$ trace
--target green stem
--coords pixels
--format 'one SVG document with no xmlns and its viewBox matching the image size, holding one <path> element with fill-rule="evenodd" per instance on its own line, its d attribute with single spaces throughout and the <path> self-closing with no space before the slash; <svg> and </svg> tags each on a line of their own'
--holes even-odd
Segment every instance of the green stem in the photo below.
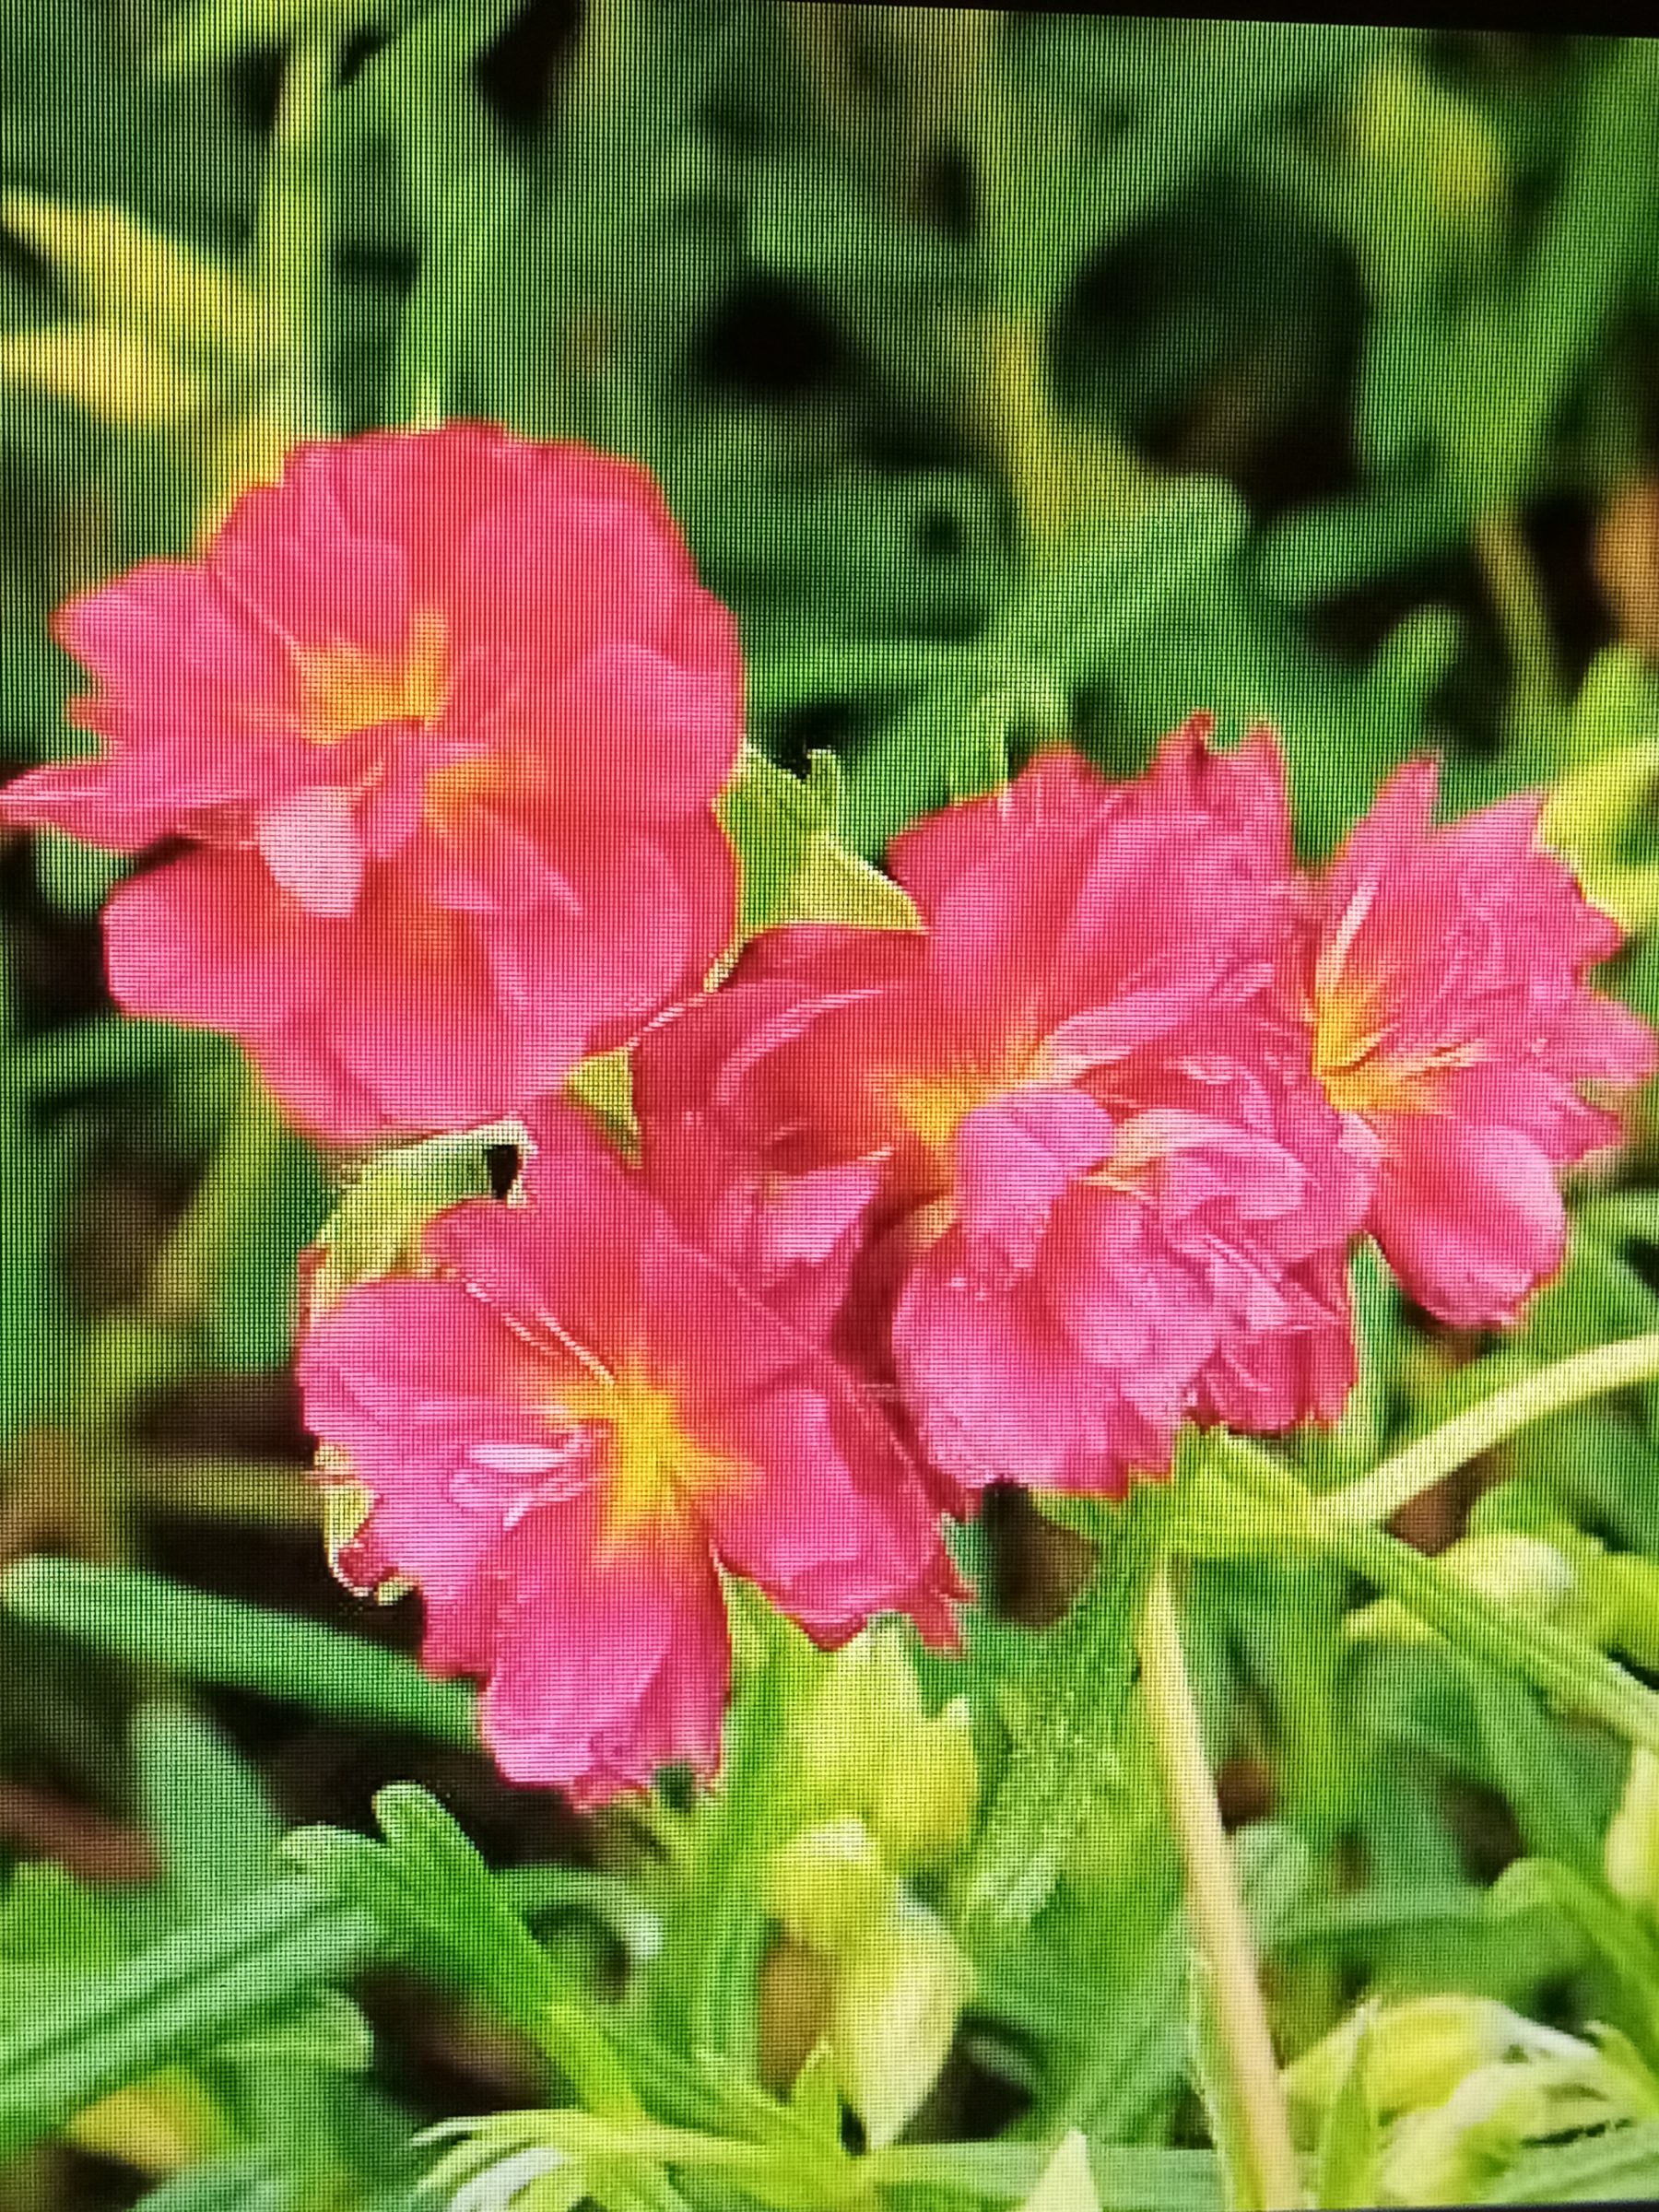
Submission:
<svg viewBox="0 0 1659 2212">
<path fill-rule="evenodd" d="M 1048 397 L 1042 330 L 1029 317 L 993 309 L 972 335 L 984 365 L 986 429 L 998 454 L 1005 477 L 1030 540 L 1038 547 L 1052 544 L 1061 535 L 1065 512 L 1064 488 L 1055 463 L 1054 422 Z"/>
<path fill-rule="evenodd" d="M 1176 1607 L 1166 1563 L 1154 1571 L 1142 1620 L 1139 1643 L 1142 1688 L 1161 1771 L 1169 1812 L 1183 1862 L 1193 1933 L 1212 1976 L 1218 2026 L 1263 2205 L 1271 2212 L 1288 2212 L 1302 2202 L 1302 2188 L 1260 1984 L 1254 1945 L 1226 1838 L 1199 1717 L 1186 1668 Z"/>
<path fill-rule="evenodd" d="M 1318 1500 L 1314 1510 L 1320 1521 L 1360 1527 L 1383 1522 L 1409 1501 L 1531 1422 L 1599 1394 L 1659 1377 L 1659 1331 L 1596 1347 L 1555 1362 L 1437 1427 L 1359 1479 Z"/>
<path fill-rule="evenodd" d="M 1501 1674 L 1526 1680 L 1568 1710 L 1593 1717 L 1630 1739 L 1659 1752 L 1659 1696 L 1591 1643 L 1546 1619 L 1533 1618 L 1458 1583 L 1441 1565 L 1398 1539 L 1372 1527 L 1341 1527 L 1325 1533 L 1327 1550 L 1466 1653 L 1484 1661 Z"/>
<path fill-rule="evenodd" d="M 1505 641 L 1514 682 L 1518 720 L 1542 723 L 1561 713 L 1563 685 L 1536 569 L 1514 510 L 1506 507 L 1477 521 L 1474 533 L 1477 552 Z"/>
</svg>

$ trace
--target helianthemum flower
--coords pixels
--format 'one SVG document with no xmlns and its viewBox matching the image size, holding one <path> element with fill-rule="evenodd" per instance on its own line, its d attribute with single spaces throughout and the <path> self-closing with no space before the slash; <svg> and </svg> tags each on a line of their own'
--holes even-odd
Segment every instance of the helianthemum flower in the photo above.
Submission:
<svg viewBox="0 0 1659 2212">
<path fill-rule="evenodd" d="M 343 1565 L 362 1584 L 405 1576 L 424 1594 L 429 1666 L 488 1677 L 481 1724 L 500 1767 L 514 1780 L 560 1784 L 584 1805 L 649 1780 L 658 1765 L 683 1759 L 706 1774 L 716 1761 L 730 1664 L 721 1569 L 747 1577 L 822 1643 L 842 1641 L 876 1611 L 905 1608 L 934 1637 L 948 1639 L 957 1584 L 918 1473 L 851 1373 L 682 1235 L 643 1180 L 572 1110 L 554 1105 L 528 1117 L 535 1147 L 522 1173 L 522 1203 L 465 1202 L 429 1224 L 424 1245 L 444 1275 L 359 1284 L 310 1326 L 298 1362 L 308 1423 L 374 1500 Z"/>
<path fill-rule="evenodd" d="M 0 813 L 127 852 L 182 838 L 194 848 L 119 888 L 106 910 L 107 959 L 114 995 L 128 1008 L 237 1035 L 296 1118 L 337 1143 L 477 1124 L 557 1086 L 579 1058 L 626 1041 L 646 1018 L 701 981 L 735 924 L 735 865 L 712 808 L 741 746 L 741 669 L 733 619 L 702 588 L 657 494 L 638 469 L 576 446 L 537 444 L 479 426 L 377 434 L 294 451 L 279 485 L 246 493 L 197 561 L 154 561 L 64 607 L 57 635 L 101 683 L 77 717 L 105 741 L 100 757 L 29 772 L 0 797 Z"/>
<path fill-rule="evenodd" d="M 1618 949 L 1622 932 L 1585 900 L 1567 866 L 1536 843 L 1542 795 L 1522 795 L 1434 829 L 1437 768 L 1427 759 L 1400 770 L 1355 830 L 1324 882 L 1306 989 L 1322 1086 L 1372 1153 L 1378 1182 L 1367 1224 L 1407 1290 L 1425 1308 L 1457 1326 L 1505 1324 L 1561 1259 L 1567 1231 L 1557 1171 L 1619 1135 L 1617 1120 L 1578 1095 L 1582 1082 L 1635 1083 L 1654 1070 L 1654 1033 L 1630 1010 L 1588 990 L 1586 971 Z"/>
<path fill-rule="evenodd" d="M 931 1462 L 969 1488 L 998 1477 L 1110 1490 L 1167 1465 L 1175 1428 L 1188 1413 L 1265 1429 L 1338 1409 L 1352 1370 L 1342 1264 L 1367 1188 L 1363 1169 L 1343 1150 L 1341 1121 L 1312 1082 L 1310 1038 L 1283 989 L 1304 892 L 1293 878 L 1277 758 L 1265 737 L 1231 761 L 1210 759 L 1197 723 L 1177 733 L 1142 784 L 1112 787 L 1071 755 L 1042 756 L 998 796 L 950 808 L 896 840 L 888 864 L 926 923 L 915 932 L 800 925 L 768 933 L 749 947 L 724 987 L 647 1035 L 637 1057 L 637 1091 L 648 1161 L 660 1130 L 700 1115 L 758 1162 L 758 1190 L 790 1225 L 785 1257 L 815 1220 L 826 1250 L 841 1253 L 853 1210 L 864 1242 L 843 1312 L 842 1346 L 891 1371 Z"/>
</svg>

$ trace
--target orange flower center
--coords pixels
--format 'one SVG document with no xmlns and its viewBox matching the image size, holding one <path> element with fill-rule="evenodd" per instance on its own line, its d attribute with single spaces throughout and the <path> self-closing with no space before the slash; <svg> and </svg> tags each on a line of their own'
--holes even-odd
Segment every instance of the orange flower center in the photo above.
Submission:
<svg viewBox="0 0 1659 2212">
<path fill-rule="evenodd" d="M 742 1463 L 708 1449 L 686 1430 L 672 1394 L 632 1368 L 616 1377 L 597 1375 L 593 1382 L 564 1386 L 548 1415 L 561 1425 L 572 1419 L 603 1423 L 609 1432 L 605 1541 L 610 1549 L 621 1548 L 642 1535 L 682 1528 L 694 1519 L 698 1503 L 712 1492 L 735 1487 L 750 1472 Z"/>
<path fill-rule="evenodd" d="M 355 646 L 340 643 L 298 653 L 304 697 L 302 720 L 305 735 L 314 743 L 330 744 L 357 732 L 391 723 L 413 721 L 430 724 L 442 710 L 448 690 L 447 636 L 442 615 L 429 607 L 414 614 L 403 656 L 389 663 Z"/>
</svg>

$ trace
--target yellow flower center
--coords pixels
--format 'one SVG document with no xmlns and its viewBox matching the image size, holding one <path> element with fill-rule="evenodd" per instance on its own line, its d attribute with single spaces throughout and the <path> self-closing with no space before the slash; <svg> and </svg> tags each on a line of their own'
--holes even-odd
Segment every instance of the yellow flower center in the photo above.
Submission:
<svg viewBox="0 0 1659 2212">
<path fill-rule="evenodd" d="M 976 1109 L 1053 1079 L 1040 1048 L 1013 1049 L 992 1069 L 959 1066 L 933 1075 L 907 1074 L 889 1077 L 882 1088 L 899 1119 L 930 1149 L 940 1154 L 947 1152 L 961 1123 Z"/>
<path fill-rule="evenodd" d="M 961 1122 L 974 1110 L 1002 1096 L 1009 1087 L 991 1076 L 964 1071 L 930 1077 L 906 1076 L 894 1079 L 888 1093 L 900 1120 L 932 1149 L 941 1152 L 947 1147 Z"/>
<path fill-rule="evenodd" d="M 1477 1062 L 1482 1051 L 1477 1043 L 1450 1044 L 1410 1055 L 1385 1056 L 1380 1050 L 1384 1026 L 1376 1018 L 1371 994 L 1359 987 L 1338 985 L 1317 994 L 1314 1006 L 1314 1072 L 1332 1104 L 1339 1111 L 1359 1114 L 1434 1112 L 1438 1103 L 1434 1077 Z"/>
<path fill-rule="evenodd" d="M 441 711 L 448 690 L 447 638 L 442 616 L 429 607 L 415 613 L 402 659 L 389 663 L 353 645 L 338 644 L 298 653 L 304 700 L 301 717 L 306 735 L 318 744 L 330 744 L 357 732 L 389 723 L 410 721 L 430 724 Z"/>
<path fill-rule="evenodd" d="M 686 1430 L 672 1394 L 634 1370 L 625 1369 L 619 1375 L 566 1386 L 549 1413 L 560 1424 L 572 1419 L 603 1423 L 609 1431 L 605 1538 L 607 1548 L 619 1549 L 641 1535 L 681 1527 L 693 1517 L 697 1504 L 711 1492 L 734 1487 L 750 1472 L 744 1464 L 708 1449 Z"/>
<path fill-rule="evenodd" d="M 521 769 L 500 753 L 485 753 L 453 762 L 430 771 L 424 780 L 423 808 L 427 820 L 439 830 L 449 830 L 473 802 L 509 791 L 523 781 Z"/>
</svg>

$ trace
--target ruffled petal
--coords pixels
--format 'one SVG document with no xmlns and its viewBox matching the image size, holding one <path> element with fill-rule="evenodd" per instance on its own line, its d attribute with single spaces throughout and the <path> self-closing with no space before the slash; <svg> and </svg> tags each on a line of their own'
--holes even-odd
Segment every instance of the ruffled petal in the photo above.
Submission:
<svg viewBox="0 0 1659 2212">
<path fill-rule="evenodd" d="M 646 1787 L 664 1765 L 684 1762 L 706 1781 L 716 1770 L 730 1677 L 730 1644 L 722 1590 L 709 1551 L 698 1537 L 608 1543 L 600 1500 L 591 1496 L 539 1507 L 517 1524 L 502 1547 L 498 1567 L 503 1592 L 495 1625 L 496 1660 L 480 1708 L 480 1729 L 503 1773 L 512 1782 L 559 1786 L 581 1807 L 594 1806 L 626 1789 Z"/>
</svg>

